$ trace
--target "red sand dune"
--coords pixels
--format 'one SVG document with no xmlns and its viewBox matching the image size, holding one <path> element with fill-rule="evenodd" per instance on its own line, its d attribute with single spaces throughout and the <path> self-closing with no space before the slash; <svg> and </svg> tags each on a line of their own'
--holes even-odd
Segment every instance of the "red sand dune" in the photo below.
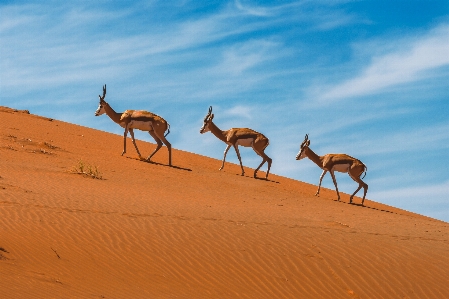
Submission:
<svg viewBox="0 0 449 299">
<path fill-rule="evenodd" d="M 269 181 L 240 176 L 239 165 L 228 164 L 223 172 L 218 171 L 221 161 L 178 150 L 173 151 L 173 167 L 166 166 L 168 156 L 165 146 L 153 157 L 155 164 L 139 161 L 132 145 L 125 156 L 121 156 L 123 137 L 2 107 L 0 114 L 0 298 L 449 298 L 449 224 L 365 199 L 366 207 L 348 204 L 349 196 L 343 193 L 343 202 L 335 201 L 335 191 L 324 189 L 320 197 L 315 197 L 316 186 L 270 174 Z M 96 179 L 72 172 L 82 160 L 85 165 L 97 166 L 103 179 Z M 154 148 L 154 144 L 137 141 L 142 154 L 146 157 Z"/>
</svg>

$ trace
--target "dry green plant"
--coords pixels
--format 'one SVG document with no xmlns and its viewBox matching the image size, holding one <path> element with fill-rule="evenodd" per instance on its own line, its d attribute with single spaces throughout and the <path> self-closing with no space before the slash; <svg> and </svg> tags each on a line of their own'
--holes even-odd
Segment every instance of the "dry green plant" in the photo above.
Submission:
<svg viewBox="0 0 449 299">
<path fill-rule="evenodd" d="M 77 165 L 73 167 L 73 168 L 71 172 L 74 173 L 79 174 L 90 177 L 96 179 L 103 179 L 102 175 L 99 171 L 97 166 L 93 166 L 84 162 L 80 159 Z"/>
</svg>

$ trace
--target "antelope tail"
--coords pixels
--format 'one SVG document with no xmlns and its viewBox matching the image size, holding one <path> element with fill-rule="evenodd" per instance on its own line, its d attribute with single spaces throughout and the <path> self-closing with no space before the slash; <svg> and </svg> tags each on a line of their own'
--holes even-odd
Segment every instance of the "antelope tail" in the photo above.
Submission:
<svg viewBox="0 0 449 299">
<path fill-rule="evenodd" d="M 170 132 L 170 125 L 167 121 L 167 133 L 163 136 L 166 137 Z"/>
<path fill-rule="evenodd" d="M 366 176 L 367 172 L 367 168 L 365 165 L 365 171 L 364 169 L 365 174 L 364 175 L 361 179 L 362 179 Z"/>
<path fill-rule="evenodd" d="M 265 147 L 264 146 L 264 150 L 268 147 L 270 143 L 268 137 L 267 139 L 267 143 Z"/>
</svg>

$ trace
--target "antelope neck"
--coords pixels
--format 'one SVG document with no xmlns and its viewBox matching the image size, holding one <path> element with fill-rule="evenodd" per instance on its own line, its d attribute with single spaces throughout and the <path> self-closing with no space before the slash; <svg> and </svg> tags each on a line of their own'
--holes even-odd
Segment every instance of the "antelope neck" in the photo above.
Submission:
<svg viewBox="0 0 449 299">
<path fill-rule="evenodd" d="M 226 132 L 221 130 L 211 121 L 209 124 L 209 128 L 212 134 L 213 134 L 218 138 L 226 143 L 227 142 L 226 133 Z"/>
<path fill-rule="evenodd" d="M 118 113 L 114 111 L 112 107 L 107 103 L 105 101 L 104 107 L 106 114 L 115 122 L 119 124 L 120 124 L 120 120 L 122 113 Z"/>
<path fill-rule="evenodd" d="M 304 151 L 307 157 L 321 168 L 323 166 L 321 157 L 314 153 L 308 146 Z"/>
</svg>

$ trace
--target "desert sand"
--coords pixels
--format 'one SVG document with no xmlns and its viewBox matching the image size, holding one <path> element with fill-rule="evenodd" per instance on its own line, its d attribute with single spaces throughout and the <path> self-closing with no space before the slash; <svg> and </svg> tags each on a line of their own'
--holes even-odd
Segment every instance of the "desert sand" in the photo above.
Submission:
<svg viewBox="0 0 449 299">
<path fill-rule="evenodd" d="M 221 161 L 180 150 L 173 149 L 173 167 L 167 166 L 168 156 L 165 146 L 153 158 L 153 163 L 140 161 L 129 139 L 127 155 L 121 156 L 123 137 L 97 130 L 43 117 L 0 106 L 0 298 L 449 298 L 449 224 L 369 200 L 369 193 L 364 207 L 360 206 L 361 199 L 357 197 L 354 204 L 348 204 L 349 194 L 342 194 L 342 202 L 337 202 L 334 190 L 322 189 L 320 196 L 315 198 L 316 186 L 272 174 L 265 180 L 251 178 L 253 169 L 245 168 L 248 176 L 240 176 L 240 166 L 228 163 L 223 171 L 218 171 Z M 142 156 L 148 156 L 154 148 L 154 144 L 137 140 Z M 91 168 L 97 177 L 80 174 L 80 160 L 86 172 Z"/>
</svg>

